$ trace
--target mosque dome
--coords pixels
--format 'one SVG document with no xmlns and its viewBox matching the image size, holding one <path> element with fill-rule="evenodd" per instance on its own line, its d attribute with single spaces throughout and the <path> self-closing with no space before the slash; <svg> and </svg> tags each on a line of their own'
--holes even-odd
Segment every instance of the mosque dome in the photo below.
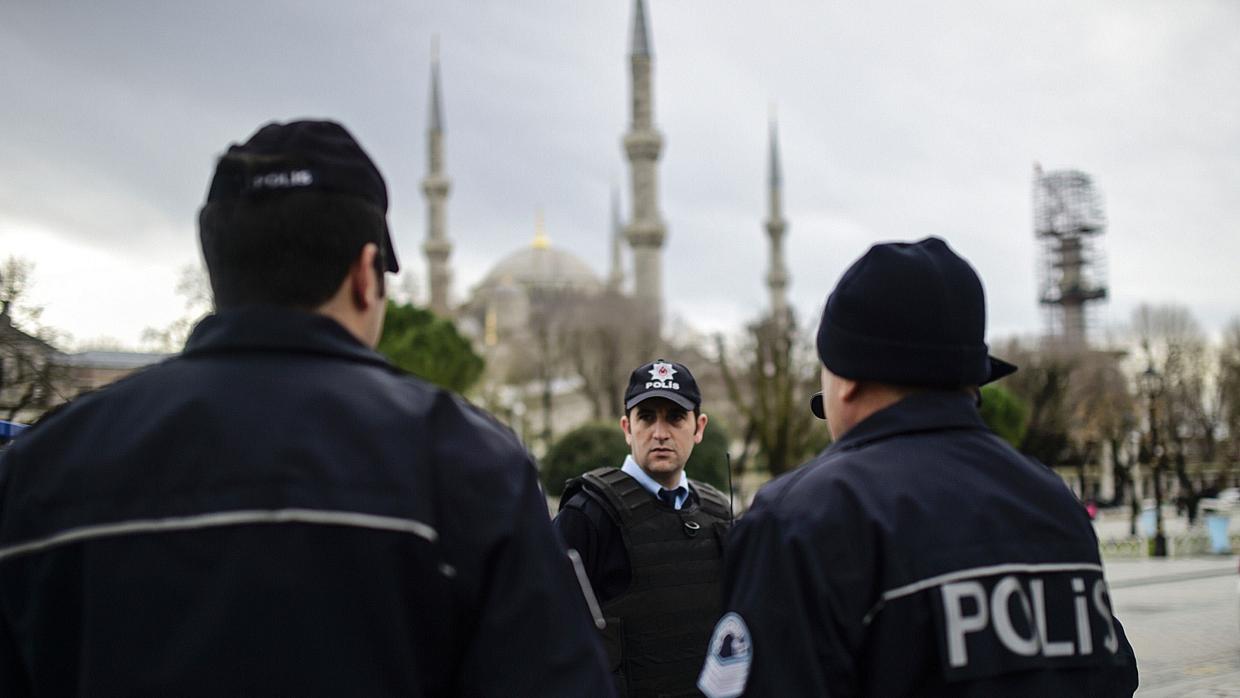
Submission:
<svg viewBox="0 0 1240 698">
<path fill-rule="evenodd" d="M 545 290 L 583 290 L 590 291 L 599 289 L 602 285 L 598 278 L 585 262 L 568 252 L 550 247 L 542 248 L 531 247 L 514 252 L 497 263 L 484 279 L 481 286 L 491 288 L 499 286 L 505 281 L 522 288 Z"/>
<path fill-rule="evenodd" d="M 494 289 L 501 286 L 511 285 L 527 290 L 552 291 L 576 291 L 593 292 L 601 290 L 603 285 L 592 269 L 583 260 L 564 250 L 553 247 L 539 225 L 539 231 L 531 245 L 510 254 L 496 264 L 479 285 L 479 289 Z"/>
<path fill-rule="evenodd" d="M 603 290 L 603 284 L 588 265 L 578 257 L 564 250 L 552 247 L 543 229 L 540 212 L 533 243 L 502 258 L 474 288 L 468 301 L 458 309 L 458 317 L 468 317 L 480 332 L 472 336 L 486 347 L 488 366 L 503 366 L 507 360 L 503 358 L 512 351 L 511 341 L 522 343 L 533 315 L 566 299 L 589 297 Z"/>
</svg>

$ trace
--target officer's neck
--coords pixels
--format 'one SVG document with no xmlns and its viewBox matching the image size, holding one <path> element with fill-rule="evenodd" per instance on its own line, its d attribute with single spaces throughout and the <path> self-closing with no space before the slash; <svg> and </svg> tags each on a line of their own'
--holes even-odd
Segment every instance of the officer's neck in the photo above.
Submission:
<svg viewBox="0 0 1240 698">
<path fill-rule="evenodd" d="M 624 469 L 634 468 L 639 471 L 645 477 L 660 487 L 667 490 L 673 490 L 681 485 L 684 471 L 683 466 L 673 472 L 652 472 L 631 455 L 626 458 Z"/>
<path fill-rule="evenodd" d="M 370 243 L 353 263 L 335 293 L 313 311 L 335 320 L 362 343 L 371 348 L 376 346 L 381 335 L 386 306 L 383 281 L 372 265 L 374 244 Z"/>
<path fill-rule="evenodd" d="M 644 472 L 663 488 L 669 490 L 673 490 L 680 485 L 683 469 L 678 470 L 673 473 L 652 473 L 643 469 Z"/>
<path fill-rule="evenodd" d="M 838 406 L 834 411 L 834 423 L 829 423 L 833 438 L 838 440 L 854 427 L 879 412 L 899 402 L 909 395 L 921 390 L 917 388 L 869 381 L 857 381 L 835 377 L 835 383 L 830 387 L 837 392 L 833 395 L 838 401 Z"/>
</svg>

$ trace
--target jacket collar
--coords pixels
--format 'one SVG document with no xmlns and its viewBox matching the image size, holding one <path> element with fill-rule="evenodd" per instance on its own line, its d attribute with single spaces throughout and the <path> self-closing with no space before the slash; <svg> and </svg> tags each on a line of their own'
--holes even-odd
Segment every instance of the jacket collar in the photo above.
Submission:
<svg viewBox="0 0 1240 698">
<path fill-rule="evenodd" d="M 325 355 L 390 367 L 390 363 L 382 356 L 362 343 L 340 324 L 329 317 L 315 313 L 271 306 L 256 305 L 220 312 L 207 316 L 194 327 L 182 353 L 187 357 L 233 352 L 273 351 Z"/>
<path fill-rule="evenodd" d="M 883 439 L 902 434 L 947 429 L 987 429 L 976 407 L 973 398 L 963 392 L 951 391 L 927 391 L 913 394 L 896 403 L 873 414 L 853 427 L 827 449 L 827 453 L 855 448 Z"/>
</svg>

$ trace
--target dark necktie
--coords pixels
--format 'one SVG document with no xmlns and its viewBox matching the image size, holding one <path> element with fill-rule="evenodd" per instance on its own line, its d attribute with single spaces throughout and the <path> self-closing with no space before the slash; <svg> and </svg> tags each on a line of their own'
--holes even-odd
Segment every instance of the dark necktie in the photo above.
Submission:
<svg viewBox="0 0 1240 698">
<path fill-rule="evenodd" d="M 675 490 L 660 489 L 658 492 L 658 498 L 670 507 L 675 508 L 675 504 L 680 490 L 678 488 Z"/>
</svg>

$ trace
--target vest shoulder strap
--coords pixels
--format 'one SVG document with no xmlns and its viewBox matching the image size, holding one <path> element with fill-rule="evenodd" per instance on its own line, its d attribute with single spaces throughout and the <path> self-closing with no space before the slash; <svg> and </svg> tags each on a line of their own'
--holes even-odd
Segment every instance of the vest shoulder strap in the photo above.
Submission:
<svg viewBox="0 0 1240 698">
<path fill-rule="evenodd" d="M 566 481 L 564 488 L 561 494 L 558 506 L 557 511 L 562 511 L 570 500 L 576 495 L 584 490 L 584 484 L 581 477 L 575 477 Z"/>
<path fill-rule="evenodd" d="M 690 479 L 691 486 L 697 491 L 701 508 L 708 514 L 729 523 L 732 515 L 728 496 L 716 488 L 704 482 Z"/>
<path fill-rule="evenodd" d="M 652 499 L 637 481 L 619 469 L 612 467 L 604 467 L 587 472 L 577 479 L 580 483 L 578 489 L 583 490 L 602 504 L 624 531 L 652 508 Z"/>
</svg>

